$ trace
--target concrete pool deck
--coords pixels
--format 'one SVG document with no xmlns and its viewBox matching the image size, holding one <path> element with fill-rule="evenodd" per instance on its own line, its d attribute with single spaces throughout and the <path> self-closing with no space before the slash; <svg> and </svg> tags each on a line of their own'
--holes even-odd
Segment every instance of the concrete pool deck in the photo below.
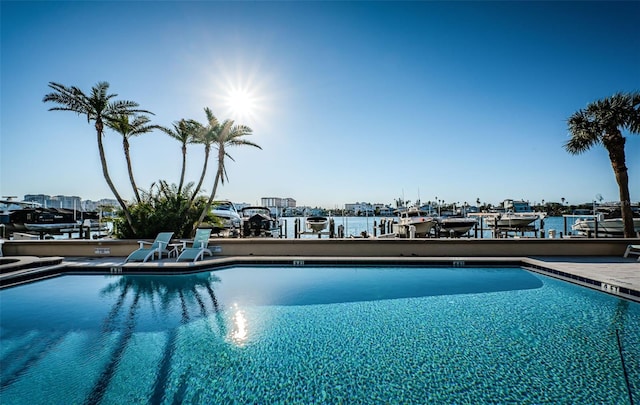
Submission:
<svg viewBox="0 0 640 405">
<path fill-rule="evenodd" d="M 150 261 L 146 263 L 124 263 L 125 257 L 50 257 L 44 258 L 29 256 L 4 257 L 0 269 L 0 289 L 41 279 L 66 274 L 177 274 L 219 269 L 240 265 L 278 265 L 295 267 L 321 265 L 397 265 L 462 267 L 485 266 L 520 266 L 530 270 L 634 301 L 640 303 L 640 263 L 634 258 L 626 258 L 615 256 L 583 256 L 469 257 L 435 256 L 427 257 L 377 257 L 373 256 L 361 257 L 333 256 L 216 256 L 196 262 L 176 262 L 174 258 Z"/>
</svg>

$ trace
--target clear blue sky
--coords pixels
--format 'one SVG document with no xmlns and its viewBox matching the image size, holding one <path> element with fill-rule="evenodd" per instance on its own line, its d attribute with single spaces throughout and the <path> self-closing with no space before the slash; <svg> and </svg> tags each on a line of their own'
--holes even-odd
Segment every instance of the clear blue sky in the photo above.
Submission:
<svg viewBox="0 0 640 405">
<path fill-rule="evenodd" d="M 220 188 L 217 197 L 257 204 L 262 196 L 292 197 L 301 205 L 339 207 L 351 202 L 392 203 L 396 197 L 426 202 L 437 197 L 448 202 L 499 202 L 507 198 L 577 203 L 592 201 L 598 193 L 608 201 L 618 200 L 618 190 L 606 151 L 599 146 L 580 156 L 569 155 L 562 147 L 568 137 L 566 118 L 590 102 L 623 91 L 640 91 L 640 2 L 205 2 L 1 1 L 1 133 L 0 194 L 22 196 L 29 193 L 77 195 L 85 199 L 113 198 L 101 173 L 94 128 L 82 117 L 69 112 L 47 111 L 52 106 L 42 102 L 50 81 L 81 87 L 86 93 L 98 82 L 107 80 L 118 99 L 130 100 L 155 113 L 153 123 L 167 126 L 183 117 L 205 122 L 204 107 L 209 107 L 219 119 L 233 118 L 254 130 L 250 139 L 264 149 L 240 148 L 228 150 L 235 160 L 226 162 L 230 181 Z M 181 159 L 180 143 L 156 131 L 130 140 L 137 184 L 146 189 L 159 178 L 178 183 Z M 105 141 L 110 171 L 120 193 L 132 199 L 119 134 L 107 131 Z M 630 135 L 626 147 L 632 201 L 640 200 L 640 135 Z M 197 181 L 203 162 L 203 148 L 196 144 L 188 149 L 187 180 Z M 243 91 L 249 96 L 248 109 L 230 108 L 229 93 Z M 216 164 L 213 158 L 204 186 L 210 192 Z"/>
</svg>

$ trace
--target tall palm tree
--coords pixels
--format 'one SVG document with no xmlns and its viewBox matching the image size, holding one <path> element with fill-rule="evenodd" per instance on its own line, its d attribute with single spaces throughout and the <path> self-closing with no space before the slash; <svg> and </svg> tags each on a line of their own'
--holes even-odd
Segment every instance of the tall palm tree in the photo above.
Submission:
<svg viewBox="0 0 640 405">
<path fill-rule="evenodd" d="M 148 133 L 155 129 L 165 129 L 158 125 L 149 124 L 150 119 L 144 115 L 134 116 L 133 121 L 130 121 L 128 114 L 120 114 L 115 117 L 106 119 L 106 125 L 123 136 L 123 148 L 126 160 L 129 177 L 137 203 L 141 201 L 140 197 L 133 173 L 130 155 L 130 148 L 129 139 L 134 136 L 137 136 L 144 133 Z"/>
<path fill-rule="evenodd" d="M 624 231 L 624 237 L 630 238 L 634 236 L 633 215 L 630 204 L 630 196 L 628 182 L 628 173 L 625 161 L 625 145 L 626 139 L 622 134 L 623 129 L 632 134 L 640 134 L 640 92 L 632 92 L 630 93 L 617 93 L 612 96 L 588 104 L 586 108 L 578 111 L 568 118 L 568 125 L 571 137 L 565 144 L 566 151 L 572 154 L 581 154 L 597 144 L 602 144 L 608 152 L 611 163 L 618 185 Z"/>
<path fill-rule="evenodd" d="M 243 138 L 252 134 L 252 129 L 244 125 L 234 125 L 234 120 L 225 120 L 224 122 L 216 126 L 212 132 L 215 133 L 214 140 L 214 145 L 216 146 L 218 154 L 218 167 L 215 178 L 213 188 L 206 204 L 198 220 L 194 225 L 193 230 L 197 229 L 200 225 L 209 211 L 215 196 L 219 183 L 224 184 L 225 179 L 228 180 L 225 165 L 225 156 L 233 161 L 234 159 L 227 153 L 226 148 L 234 146 L 250 146 L 262 149 L 260 146 Z"/>
<path fill-rule="evenodd" d="M 51 102 L 59 105 L 48 110 L 51 111 L 71 111 L 81 115 L 86 115 L 88 122 L 94 121 L 100 158 L 104 177 L 109 187 L 119 203 L 130 226 L 135 233 L 133 220 L 125 202 L 119 194 L 110 177 L 108 170 L 102 139 L 104 131 L 104 120 L 117 117 L 119 115 L 131 115 L 137 113 L 144 113 L 153 114 L 148 111 L 137 108 L 138 104 L 132 101 L 118 100 L 112 100 L 118 94 L 108 94 L 109 84 L 105 82 L 100 82 L 91 88 L 91 92 L 88 96 L 76 86 L 69 87 L 51 81 L 48 86 L 54 91 L 44 96 L 43 102 Z"/>
<path fill-rule="evenodd" d="M 196 136 L 202 128 L 200 124 L 193 120 L 181 119 L 181 120 L 173 123 L 173 129 L 165 128 L 160 129 L 167 134 L 181 143 L 182 157 L 182 165 L 180 178 L 177 193 L 181 194 L 184 183 L 184 180 L 186 168 L 187 144 L 197 142 Z"/>
<path fill-rule="evenodd" d="M 205 126 L 200 125 L 194 137 L 194 142 L 204 144 L 205 154 L 203 167 L 200 178 L 192 196 L 192 202 L 197 196 L 202 186 L 207 169 L 211 148 L 211 146 L 215 143 L 217 134 L 221 125 L 217 118 L 213 114 L 209 108 L 205 107 L 205 112 L 207 119 L 207 125 Z"/>
</svg>

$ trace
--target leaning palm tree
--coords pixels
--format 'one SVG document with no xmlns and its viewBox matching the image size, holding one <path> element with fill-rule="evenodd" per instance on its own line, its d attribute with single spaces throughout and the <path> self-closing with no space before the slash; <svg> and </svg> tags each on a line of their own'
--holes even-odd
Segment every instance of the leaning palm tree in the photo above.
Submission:
<svg viewBox="0 0 640 405">
<path fill-rule="evenodd" d="M 173 123 L 173 129 L 165 128 L 161 128 L 164 132 L 181 143 L 182 151 L 182 165 L 180 179 L 177 192 L 179 195 L 182 191 L 186 168 L 187 144 L 197 142 L 196 136 L 202 129 L 202 125 L 193 120 L 182 119 L 179 121 Z"/>
<path fill-rule="evenodd" d="M 130 121 L 128 114 L 120 114 L 112 118 L 110 117 L 106 118 L 106 125 L 123 136 L 123 148 L 126 160 L 129 178 L 131 183 L 136 200 L 138 203 L 141 201 L 140 197 L 133 173 L 132 165 L 130 155 L 130 147 L 129 140 L 131 137 L 150 132 L 155 129 L 160 129 L 164 130 L 163 126 L 149 124 L 150 119 L 144 115 L 134 116 L 133 121 Z"/>
<path fill-rule="evenodd" d="M 633 215 L 630 204 L 630 196 L 628 182 L 628 173 L 625 161 L 625 145 L 626 139 L 621 132 L 625 130 L 632 134 L 640 134 L 640 92 L 633 92 L 629 93 L 618 93 L 606 98 L 588 104 L 586 108 L 575 112 L 568 120 L 568 126 L 571 137 L 564 146 L 567 151 L 572 154 L 581 154 L 597 144 L 602 144 L 608 152 L 612 167 L 618 184 L 624 230 L 624 237 L 634 237 Z"/>
<path fill-rule="evenodd" d="M 235 121 L 227 120 L 218 126 L 215 132 L 215 143 L 218 153 L 218 167 L 215 178 L 213 188 L 206 204 L 198 220 L 194 225 L 193 230 L 197 229 L 200 225 L 209 211 L 217 190 L 218 185 L 220 182 L 224 184 L 225 179 L 228 180 L 225 165 L 225 156 L 233 161 L 234 159 L 227 153 L 226 148 L 233 146 L 253 146 L 262 149 L 259 145 L 242 138 L 251 134 L 253 130 L 247 126 L 241 125 L 233 125 Z"/>
<path fill-rule="evenodd" d="M 108 94 L 109 83 L 105 82 L 100 82 L 91 88 L 91 92 L 88 96 L 76 86 L 69 87 L 51 81 L 48 86 L 55 91 L 44 96 L 43 102 L 52 102 L 59 105 L 48 110 L 71 111 L 81 115 L 86 115 L 88 122 L 94 121 L 100 158 L 104 177 L 109 187 L 119 203 L 132 231 L 135 231 L 130 211 L 111 180 L 108 169 L 102 139 L 104 131 L 104 120 L 114 118 L 119 115 L 131 115 L 137 113 L 145 113 L 152 114 L 151 112 L 137 108 L 138 104 L 132 101 L 118 100 L 112 100 L 118 94 Z"/>
</svg>

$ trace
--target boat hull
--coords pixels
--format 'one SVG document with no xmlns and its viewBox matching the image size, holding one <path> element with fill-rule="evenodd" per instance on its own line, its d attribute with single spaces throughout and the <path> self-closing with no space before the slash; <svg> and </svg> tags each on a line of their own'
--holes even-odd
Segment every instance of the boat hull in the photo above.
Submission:
<svg viewBox="0 0 640 405">
<path fill-rule="evenodd" d="M 409 237 L 411 233 L 411 226 L 415 227 L 415 233 L 416 237 L 426 237 L 431 231 L 435 225 L 436 221 L 430 218 L 420 218 L 419 220 L 409 221 L 405 221 L 399 225 L 399 233 L 403 236 Z"/>
<path fill-rule="evenodd" d="M 316 233 L 320 232 L 326 229 L 328 225 L 328 219 L 325 217 L 308 217 L 305 222 L 307 227 L 311 232 Z"/>
<path fill-rule="evenodd" d="M 597 220 L 597 231 L 598 235 L 622 236 L 624 233 L 624 225 L 621 218 L 614 218 L 610 219 Z M 596 222 L 592 219 L 579 219 L 571 226 L 572 230 L 577 232 L 582 235 L 595 234 L 596 230 Z M 640 232 L 640 218 L 633 218 L 634 226 L 634 230 L 636 233 Z"/>
<path fill-rule="evenodd" d="M 415 237 L 426 237 L 431 231 L 437 223 L 436 219 L 432 217 L 425 211 L 412 207 L 410 208 L 399 212 L 398 227 L 398 233 L 402 236 L 407 237 L 411 237 L 411 227 L 415 227 Z"/>
<path fill-rule="evenodd" d="M 537 215 L 504 215 L 487 221 L 487 225 L 490 227 L 513 228 L 521 228 L 529 226 L 538 219 L 541 218 Z"/>
<path fill-rule="evenodd" d="M 468 218 L 446 218 L 439 221 L 440 227 L 441 232 L 445 233 L 452 233 L 455 235 L 463 235 L 470 231 L 477 223 L 476 219 Z"/>
</svg>

